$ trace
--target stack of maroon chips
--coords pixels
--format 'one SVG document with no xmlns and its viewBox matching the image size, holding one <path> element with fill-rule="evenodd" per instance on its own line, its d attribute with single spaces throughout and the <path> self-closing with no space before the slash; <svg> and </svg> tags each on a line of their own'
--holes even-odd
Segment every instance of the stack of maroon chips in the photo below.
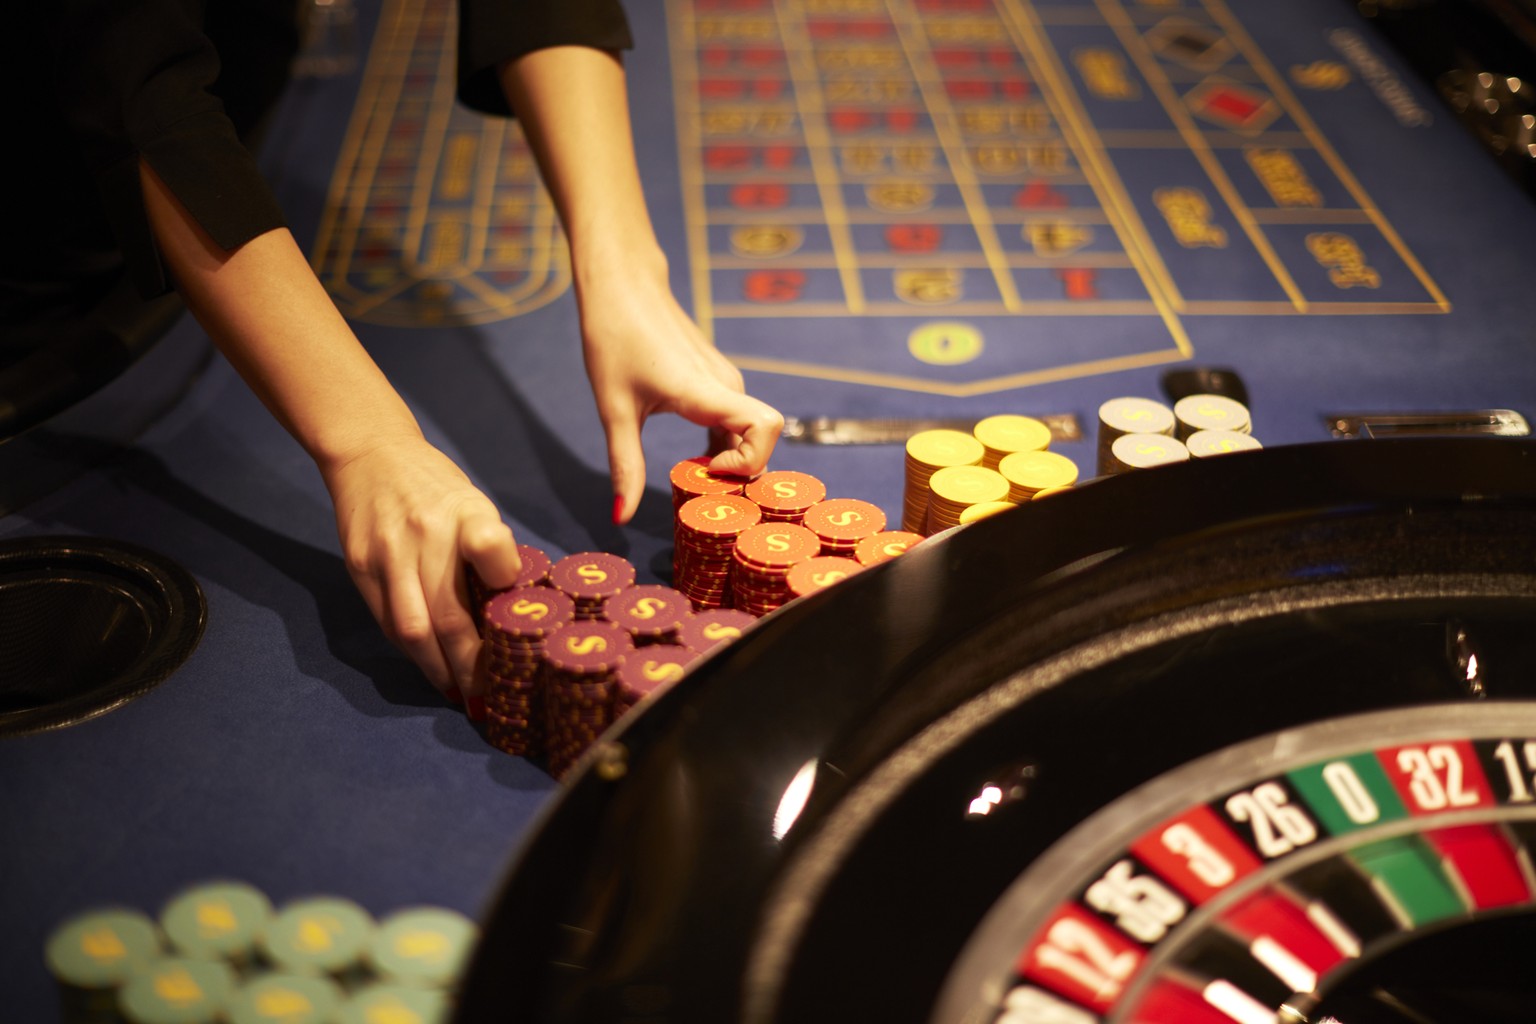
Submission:
<svg viewBox="0 0 1536 1024">
<path fill-rule="evenodd" d="M 812 506 L 826 498 L 826 488 L 822 481 L 812 475 L 796 471 L 771 471 L 763 474 L 746 485 L 743 495 L 759 506 L 764 522 L 800 523 L 806 513 Z"/>
<path fill-rule="evenodd" d="M 855 560 L 847 557 L 823 555 L 795 564 L 790 570 L 787 577 L 788 589 L 793 597 L 803 597 L 832 585 L 863 570 L 863 566 Z"/>
<path fill-rule="evenodd" d="M 865 501 L 849 498 L 836 498 L 818 502 L 805 513 L 803 524 L 818 536 L 822 545 L 821 554 L 854 558 L 858 542 L 884 530 L 887 516 L 879 507 Z"/>
<path fill-rule="evenodd" d="M 684 648 L 662 645 L 652 645 L 632 652 L 624 656 L 615 681 L 614 712 L 615 720 L 648 696 L 659 691 L 682 677 L 694 655 Z"/>
<path fill-rule="evenodd" d="M 691 615 L 690 601 L 681 593 L 669 587 L 657 585 L 642 585 L 629 588 L 607 601 L 604 607 L 603 619 L 626 630 L 637 647 L 676 643 L 678 629 L 685 618 Z"/>
<path fill-rule="evenodd" d="M 720 494 L 696 497 L 686 502 L 677 512 L 673 569 L 673 586 L 688 599 L 696 610 L 723 607 L 729 600 L 733 553 L 737 540 L 744 531 L 756 527 L 762 518 L 757 505 L 741 496 Z"/>
<path fill-rule="evenodd" d="M 755 624 L 756 617 L 744 611 L 733 609 L 715 609 L 698 612 L 683 622 L 678 632 L 678 640 L 687 648 L 695 652 L 697 657 L 717 647 L 734 641 Z"/>
<path fill-rule="evenodd" d="M 580 620 L 596 620 L 601 617 L 604 603 L 609 598 L 632 586 L 636 578 L 636 567 L 620 556 L 598 552 L 580 552 L 561 559 L 549 569 L 549 585 L 574 598 L 576 618 Z"/>
<path fill-rule="evenodd" d="M 856 560 L 866 567 L 881 563 L 899 556 L 924 539 L 920 533 L 897 531 L 883 531 L 859 541 L 855 549 Z"/>
<path fill-rule="evenodd" d="M 821 542 L 815 533 L 803 526 L 785 522 L 763 522 L 744 531 L 736 542 L 731 572 L 731 588 L 734 606 L 738 609 L 760 616 L 776 609 L 792 598 L 787 581 L 788 572 L 797 563 L 815 557 L 820 553 Z"/>
<path fill-rule="evenodd" d="M 551 560 L 545 552 L 533 546 L 518 544 L 517 550 L 521 559 L 522 568 L 518 578 L 511 586 L 518 587 L 541 584 L 547 580 Z M 483 630 L 485 604 L 497 591 L 487 586 L 472 565 L 466 565 L 466 580 L 473 620 L 477 630 Z"/>
<path fill-rule="evenodd" d="M 487 740 L 501 750 L 524 757 L 538 754 L 543 744 L 544 718 L 541 665 L 545 638 L 574 620 L 574 601 L 566 595 L 549 587 L 525 587 L 499 592 L 485 604 L 484 641 L 476 668 L 484 683 Z"/>
<path fill-rule="evenodd" d="M 549 771 L 555 778 L 561 778 L 612 721 L 616 675 L 625 655 L 635 649 L 627 631 L 609 622 L 575 620 L 546 636 L 544 645 L 546 729 L 545 744 Z"/>
<path fill-rule="evenodd" d="M 674 512 L 689 500 L 698 496 L 727 494 L 741 495 L 746 482 L 745 478 L 712 473 L 708 469 L 711 456 L 699 456 L 679 462 L 670 471 Z"/>
</svg>

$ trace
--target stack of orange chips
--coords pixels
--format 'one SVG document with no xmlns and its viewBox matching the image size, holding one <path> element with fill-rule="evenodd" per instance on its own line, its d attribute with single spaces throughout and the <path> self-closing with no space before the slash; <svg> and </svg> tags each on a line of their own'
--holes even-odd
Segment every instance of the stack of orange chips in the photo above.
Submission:
<svg viewBox="0 0 1536 1024">
<path fill-rule="evenodd" d="M 731 583 L 734 607 L 754 615 L 763 615 L 781 606 L 793 597 L 787 582 L 788 573 L 795 564 L 820 555 L 821 541 L 809 528 L 793 523 L 763 522 L 744 531 L 737 540 L 732 562 Z"/>
<path fill-rule="evenodd" d="M 691 602 L 695 610 L 721 607 L 728 603 L 733 557 L 737 541 L 743 532 L 758 525 L 763 517 L 761 511 L 755 503 L 740 495 L 716 494 L 692 498 L 678 510 L 675 525 L 676 543 L 673 562 L 673 581 L 675 588 Z"/>
<path fill-rule="evenodd" d="M 703 495 L 742 494 L 746 482 L 745 478 L 713 473 L 708 470 L 711 456 L 699 456 L 684 460 L 674 465 L 669 473 L 672 490 L 674 512 L 692 498 Z"/>
<path fill-rule="evenodd" d="M 763 522 L 800 523 L 810 508 L 826 498 L 826 488 L 822 481 L 812 475 L 795 471 L 771 471 L 763 474 L 746 485 L 743 494 L 760 507 Z"/>
<path fill-rule="evenodd" d="M 847 498 L 834 498 L 819 502 L 806 512 L 802 524 L 816 534 L 822 543 L 821 554 L 852 557 L 860 541 L 884 530 L 887 516 L 879 507 L 863 500 Z"/>
<path fill-rule="evenodd" d="M 846 557 L 822 555 L 795 564 L 790 569 L 786 579 L 789 591 L 794 598 L 803 597 L 828 587 L 863 570 L 864 566 L 854 559 Z"/>
<path fill-rule="evenodd" d="M 858 562 L 866 567 L 881 563 L 899 556 L 924 539 L 921 534 L 907 531 L 883 531 L 859 541 L 855 549 L 855 557 Z"/>
</svg>

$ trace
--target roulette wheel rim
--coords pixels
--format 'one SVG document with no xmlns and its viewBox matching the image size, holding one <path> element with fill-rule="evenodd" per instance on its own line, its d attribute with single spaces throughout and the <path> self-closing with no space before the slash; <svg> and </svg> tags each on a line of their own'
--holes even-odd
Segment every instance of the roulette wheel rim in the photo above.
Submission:
<svg viewBox="0 0 1536 1024">
<path fill-rule="evenodd" d="M 500 1020 L 515 1005 L 525 1019 L 832 1020 L 847 1007 L 808 1011 L 805 995 L 850 976 L 817 936 L 840 928 L 838 893 L 870 868 L 870 838 L 899 805 L 936 778 L 946 756 L 977 746 L 971 737 L 1034 699 L 1084 687 L 1058 685 L 1105 665 L 1116 668 L 1183 636 L 1199 639 L 1245 617 L 1260 624 L 1317 608 L 1407 607 L 1415 601 L 1513 601 L 1523 616 L 1536 591 L 1530 577 L 1534 447 L 1528 443 L 1436 439 L 1278 448 L 1101 481 L 926 542 L 894 561 L 776 612 L 621 725 L 596 746 L 525 842 L 496 901 L 465 984 L 458 1021 Z M 1278 722 L 1257 717 L 1125 768 L 1098 791 L 1088 787 L 1054 837 L 1128 790 L 1211 751 L 1282 728 L 1399 703 L 1456 702 L 1468 694 L 1446 690 L 1298 708 Z M 946 966 L 968 931 L 919 955 Z M 927 1001 L 895 1019 L 926 1020 Z"/>
</svg>

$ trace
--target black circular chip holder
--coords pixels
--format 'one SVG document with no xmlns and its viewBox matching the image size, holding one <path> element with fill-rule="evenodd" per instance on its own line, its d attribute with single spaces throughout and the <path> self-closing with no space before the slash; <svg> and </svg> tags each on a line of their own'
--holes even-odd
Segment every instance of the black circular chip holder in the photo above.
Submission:
<svg viewBox="0 0 1536 1024">
<path fill-rule="evenodd" d="M 206 603 L 196 580 L 182 567 L 164 556 L 124 542 L 84 536 L 19 537 L 0 542 L 0 738 L 71 725 L 100 715 L 147 692 L 174 672 L 191 654 L 201 638 L 206 618 Z"/>
<path fill-rule="evenodd" d="M 1123 794 L 1192 760 L 1267 733 L 1368 711 L 1482 700 L 1536 700 L 1536 443 L 1501 439 L 1407 439 L 1272 448 L 1101 480 L 927 541 L 898 558 L 782 609 L 709 659 L 596 747 L 524 843 L 495 902 L 465 984 L 455 1022 L 665 1020 L 674 1024 L 803 1024 L 855 1020 L 926 1022 L 953 959 L 1000 892 L 1077 823 Z M 1006 774 L 1025 796 L 979 823 L 963 812 L 981 785 Z M 1465 673 L 1469 643 L 1485 668 L 1475 681 Z"/>
</svg>

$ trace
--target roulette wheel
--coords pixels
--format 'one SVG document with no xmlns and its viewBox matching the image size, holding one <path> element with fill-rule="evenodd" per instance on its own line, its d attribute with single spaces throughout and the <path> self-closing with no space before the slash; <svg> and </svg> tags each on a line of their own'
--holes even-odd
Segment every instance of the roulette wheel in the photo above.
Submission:
<svg viewBox="0 0 1536 1024">
<path fill-rule="evenodd" d="M 1098 1021 L 1528 1021 L 1536 987 L 1518 964 L 1536 933 L 1536 446 L 1520 440 L 1418 439 L 1273 448 L 1103 479 L 951 532 L 771 615 L 624 722 L 591 751 L 512 864 L 465 983 L 458 1021 L 881 1021 L 1082 1024 Z"/>
</svg>

